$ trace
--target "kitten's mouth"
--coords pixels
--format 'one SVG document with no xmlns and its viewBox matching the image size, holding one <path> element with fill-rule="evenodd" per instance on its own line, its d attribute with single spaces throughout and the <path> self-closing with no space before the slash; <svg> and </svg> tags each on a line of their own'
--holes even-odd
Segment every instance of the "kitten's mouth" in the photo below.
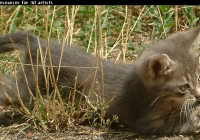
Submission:
<svg viewBox="0 0 200 140">
<path fill-rule="evenodd" d="M 197 106 L 200 106 L 200 99 L 198 99 L 194 104 L 193 108 Z"/>
<path fill-rule="evenodd" d="M 193 98 L 188 98 L 190 99 L 186 99 L 184 103 L 183 103 L 181 108 L 180 109 L 180 113 L 188 113 L 188 112 L 196 110 L 196 108 L 200 106 L 200 100 Z"/>
</svg>

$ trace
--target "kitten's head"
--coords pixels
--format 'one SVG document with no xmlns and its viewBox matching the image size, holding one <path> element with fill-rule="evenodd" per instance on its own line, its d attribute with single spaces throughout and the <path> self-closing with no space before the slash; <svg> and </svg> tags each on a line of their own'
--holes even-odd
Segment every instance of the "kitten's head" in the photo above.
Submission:
<svg viewBox="0 0 200 140">
<path fill-rule="evenodd" d="M 198 52 L 200 41 L 200 27 L 187 31 L 178 33 L 171 36 L 165 40 L 159 42 L 146 50 L 138 61 L 138 70 L 143 70 L 139 72 L 140 76 L 147 90 L 150 94 L 148 99 L 149 105 L 160 117 L 166 117 L 166 115 L 170 116 L 170 119 L 175 119 L 179 118 L 181 122 L 182 121 L 188 122 L 189 121 L 188 117 L 198 104 L 200 97 L 200 85 L 199 87 L 200 79 L 200 69 L 198 59 L 199 54 Z M 186 131 L 185 129 L 180 131 Z"/>
</svg>

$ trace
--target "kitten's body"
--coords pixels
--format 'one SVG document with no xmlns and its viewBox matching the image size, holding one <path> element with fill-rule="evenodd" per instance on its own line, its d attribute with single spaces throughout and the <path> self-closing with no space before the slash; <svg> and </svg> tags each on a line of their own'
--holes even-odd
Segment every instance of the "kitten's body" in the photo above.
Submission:
<svg viewBox="0 0 200 140">
<path fill-rule="evenodd" d="M 91 93 L 95 92 L 100 97 L 104 92 L 105 101 L 108 102 L 115 96 L 114 100 L 110 103 L 106 113 L 106 118 L 112 118 L 112 115 L 118 115 L 120 124 L 131 127 L 133 130 L 145 135 L 154 134 L 169 134 L 188 133 L 197 130 L 200 126 L 199 112 L 200 108 L 196 107 L 200 92 L 198 77 L 199 72 L 199 65 L 197 59 L 198 55 L 197 51 L 199 43 L 199 37 L 200 27 L 187 31 L 173 35 L 166 40 L 161 41 L 146 50 L 135 64 L 131 65 L 119 64 L 104 60 L 95 62 L 96 58 L 77 49 L 72 47 L 64 47 L 60 69 L 57 67 L 53 67 L 54 75 L 56 80 L 59 71 L 58 81 L 56 83 L 58 87 L 62 86 L 64 91 L 74 87 L 78 90 L 82 91 L 87 95 L 91 95 L 91 100 L 96 101 L 96 97 Z M 0 38 L 0 53 L 11 51 L 15 49 L 21 49 L 25 51 L 24 64 L 31 64 L 32 61 L 34 65 L 38 64 L 41 65 L 41 58 L 39 53 L 39 60 L 37 64 L 37 58 L 38 41 L 36 37 L 30 34 L 23 32 L 19 32 Z M 52 85 L 45 89 L 46 85 L 45 83 L 44 74 L 49 71 L 43 67 L 35 67 L 34 72 L 31 66 L 24 66 L 25 75 L 28 80 L 28 84 L 32 92 L 35 93 L 36 86 L 34 82 L 34 73 L 38 76 L 38 82 L 39 88 L 44 95 L 48 90 L 53 91 Z M 62 47 L 59 44 L 51 42 L 50 47 L 52 62 L 53 66 L 59 66 Z M 29 101 L 29 95 L 23 72 L 21 75 L 21 81 L 18 81 L 19 85 L 19 93 L 25 103 Z M 3 83 L 0 88 L 0 105 L 8 105 L 9 101 L 4 94 L 4 90 L 10 95 L 13 102 L 18 103 L 18 99 L 8 88 L 5 90 Z M 12 87 L 15 93 L 17 91 L 14 80 L 3 77 L 2 81 L 7 85 Z M 41 51 L 45 53 L 47 45 L 45 41 L 40 40 Z M 47 67 L 51 65 L 48 57 L 46 57 L 45 64 Z M 30 48 L 31 56 L 31 62 L 29 53 L 28 48 Z M 75 99 L 79 100 L 78 95 Z M 90 68 L 79 68 L 81 67 L 88 67 Z M 99 67 L 97 69 L 91 67 Z M 46 79 L 52 79 L 52 77 Z"/>
<path fill-rule="evenodd" d="M 64 48 L 60 70 L 59 69 L 60 60 L 61 54 L 61 48 L 62 46 L 56 43 L 51 42 L 50 46 L 52 62 L 55 80 L 57 77 L 57 72 L 59 71 L 59 77 L 57 82 L 57 86 L 63 90 L 73 89 L 76 82 L 76 90 L 80 91 L 84 90 L 84 93 L 93 95 L 94 91 L 97 95 L 101 95 L 104 92 L 110 94 L 105 94 L 105 101 L 108 102 L 115 94 L 119 93 L 118 89 L 120 89 L 122 81 L 124 81 L 124 73 L 129 70 L 129 66 L 124 64 L 116 64 L 112 62 L 104 60 L 97 60 L 94 56 L 87 53 L 75 47 L 69 46 L 65 46 Z M 25 53 L 25 57 L 23 63 L 24 64 L 31 64 L 31 60 L 34 65 L 37 65 L 37 60 L 36 56 L 41 53 L 37 54 L 36 50 L 38 49 L 38 40 L 34 35 L 29 34 L 29 43 L 32 60 L 30 58 L 27 47 L 28 45 L 26 39 L 27 33 L 23 32 L 16 33 L 18 34 L 13 34 L 12 38 L 15 44 L 15 41 L 23 40 L 21 44 L 26 44 L 24 45 L 13 45 L 17 48 L 24 49 Z M 36 88 L 34 77 L 34 72 L 35 74 L 38 67 L 38 84 L 43 94 L 46 94 L 46 90 L 50 90 L 47 92 L 51 93 L 53 89 L 54 89 L 52 85 L 46 88 L 44 74 L 40 55 L 38 64 L 39 66 L 33 71 L 31 65 L 25 65 L 23 66 L 26 77 L 28 80 L 28 84 L 34 95 Z M 50 63 L 48 53 L 46 55 L 46 60 L 44 57 L 46 50 L 46 41 L 40 39 L 40 44 L 43 54 L 42 58 L 45 62 L 45 73 L 49 72 L 50 73 L 45 75 L 51 75 Z M 29 94 L 28 92 L 24 92 L 24 90 L 28 91 L 27 87 L 23 85 L 26 81 L 24 77 L 23 71 L 19 71 L 19 75 L 18 77 L 23 83 L 20 89 L 23 91 L 18 93 L 23 93 L 22 97 L 26 96 L 24 100 L 25 101 L 29 102 L 28 98 Z M 4 52 L 11 51 L 14 49 L 12 45 L 6 48 L 4 47 L 0 48 L 0 52 Z M 3 97 L 0 98 L 0 103 L 7 102 L 4 104 L 9 104 L 9 101 Z M 10 39 L 6 40 L 2 38 L 2 44 L 9 44 Z M 7 80 L 6 80 L 9 86 L 11 81 L 13 82 L 12 87 L 14 86 L 16 82 L 12 80 Z M 15 103 L 18 103 L 18 100 L 16 96 L 12 96 Z M 52 83 L 52 77 L 47 80 L 51 85 Z M 104 88 L 102 92 L 102 78 L 104 82 Z M 93 101 L 97 97 L 91 97 Z M 109 86 L 111 85 L 117 85 L 115 86 Z M 104 73 L 102 77 L 102 72 Z M 51 79 L 51 82 L 48 80 Z M 103 67 L 100 66 L 103 65 Z M 5 95 L 0 95 L 1 96 Z"/>
</svg>

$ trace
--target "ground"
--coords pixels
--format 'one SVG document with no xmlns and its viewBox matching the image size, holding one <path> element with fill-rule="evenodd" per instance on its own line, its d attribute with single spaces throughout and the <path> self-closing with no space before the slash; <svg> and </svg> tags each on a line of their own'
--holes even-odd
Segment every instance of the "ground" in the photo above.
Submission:
<svg viewBox="0 0 200 140">
<path fill-rule="evenodd" d="M 58 140 L 111 140 L 131 140 L 135 139 L 140 140 L 147 140 L 145 139 L 152 140 L 185 140 L 198 139 L 200 138 L 199 134 L 180 135 L 166 136 L 142 136 L 138 135 L 140 134 L 134 133 L 125 128 L 117 129 L 112 128 L 108 130 L 98 129 L 93 128 L 88 125 L 79 125 L 60 128 L 60 130 L 56 132 L 54 131 L 50 132 L 46 132 L 42 129 L 37 127 L 35 127 L 34 123 L 30 123 L 29 120 L 27 120 L 23 119 L 23 115 L 17 111 L 15 109 L 15 111 L 11 109 L 9 110 L 7 109 L 0 112 L 0 125 L 1 123 L 0 132 L 0 139 L 3 140 L 28 140 L 26 139 L 35 140 L 40 140 L 38 139 L 47 140 L 55 139 Z"/>
<path fill-rule="evenodd" d="M 151 136 L 147 137 L 135 135 L 134 134 L 130 132 L 118 131 L 109 130 L 108 132 L 104 132 L 100 130 L 91 130 L 91 127 L 87 126 L 81 126 L 74 128 L 67 128 L 61 131 L 62 132 L 52 133 L 53 132 L 45 133 L 34 129 L 28 129 L 24 131 L 22 130 L 19 132 L 20 125 L 17 125 L 16 128 L 13 126 L 7 127 L 7 129 L 3 130 L 0 135 L 0 138 L 6 140 L 15 140 L 19 139 L 23 140 L 30 139 L 35 140 L 40 139 L 44 139 L 51 140 L 49 139 L 66 140 L 64 139 L 71 140 L 117 140 L 115 139 L 122 140 L 130 140 L 134 139 L 143 140 L 147 139 L 150 140 L 186 140 L 195 139 L 199 137 L 191 136 L 185 136 L 181 135 L 177 136 L 165 136 L 161 137 L 155 136 Z M 12 130 L 11 134 L 10 132 L 9 134 L 9 130 Z M 22 126 L 25 124 L 21 124 Z"/>
</svg>

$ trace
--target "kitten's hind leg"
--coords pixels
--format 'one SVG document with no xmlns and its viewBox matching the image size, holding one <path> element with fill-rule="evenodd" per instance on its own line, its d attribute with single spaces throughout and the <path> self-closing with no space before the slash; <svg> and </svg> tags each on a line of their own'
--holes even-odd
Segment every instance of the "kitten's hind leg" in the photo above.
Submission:
<svg viewBox="0 0 200 140">
<path fill-rule="evenodd" d="M 20 100 L 26 103 L 27 104 L 30 100 L 30 95 L 28 91 L 28 89 L 24 80 L 22 79 L 15 79 L 12 77 L 8 77 L 2 74 L 0 74 L 0 106 L 7 106 L 12 104 L 19 105 L 20 105 Z"/>
</svg>

